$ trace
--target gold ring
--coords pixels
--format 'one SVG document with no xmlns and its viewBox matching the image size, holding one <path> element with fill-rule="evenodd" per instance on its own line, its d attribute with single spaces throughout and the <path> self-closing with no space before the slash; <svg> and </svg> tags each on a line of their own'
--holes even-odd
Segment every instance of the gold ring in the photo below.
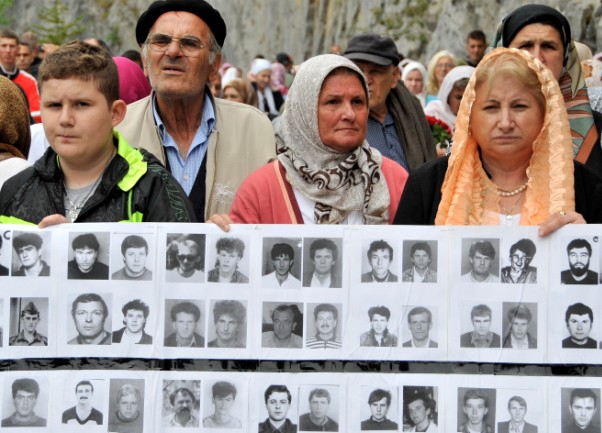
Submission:
<svg viewBox="0 0 602 433">
<path fill-rule="evenodd" d="M 563 217 L 567 214 L 566 213 L 564 210 L 560 210 L 559 212 L 560 216 L 564 216 Z"/>
</svg>

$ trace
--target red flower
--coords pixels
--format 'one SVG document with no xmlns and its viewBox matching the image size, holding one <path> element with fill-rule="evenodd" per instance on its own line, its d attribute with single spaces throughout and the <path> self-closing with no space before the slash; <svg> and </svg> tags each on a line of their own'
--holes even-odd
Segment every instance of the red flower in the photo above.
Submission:
<svg viewBox="0 0 602 433">
<path fill-rule="evenodd" d="M 450 140 L 452 136 L 452 132 L 450 127 L 444 122 L 439 119 L 432 116 L 426 115 L 426 118 L 429 124 L 433 138 L 435 143 L 441 143 L 442 147 L 446 147 L 446 143 Z"/>
</svg>

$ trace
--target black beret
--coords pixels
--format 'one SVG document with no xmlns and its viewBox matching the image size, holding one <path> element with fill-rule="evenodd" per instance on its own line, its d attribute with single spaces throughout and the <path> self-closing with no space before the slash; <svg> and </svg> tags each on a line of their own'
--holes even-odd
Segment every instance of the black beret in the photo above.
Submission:
<svg viewBox="0 0 602 433">
<path fill-rule="evenodd" d="M 219 12 L 204 0 L 157 0 L 151 4 L 147 10 L 140 16 L 136 26 L 136 40 L 140 46 L 146 41 L 150 29 L 158 18 L 158 17 L 167 12 L 178 11 L 183 11 L 191 13 L 197 16 L 205 22 L 211 30 L 216 39 L 217 43 L 222 47 L 226 36 L 226 26 Z"/>
</svg>

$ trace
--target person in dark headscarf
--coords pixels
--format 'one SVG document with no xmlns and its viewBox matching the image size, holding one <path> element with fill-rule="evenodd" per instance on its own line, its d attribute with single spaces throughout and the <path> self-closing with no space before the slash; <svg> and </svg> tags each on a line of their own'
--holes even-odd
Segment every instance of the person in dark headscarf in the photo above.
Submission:
<svg viewBox="0 0 602 433">
<path fill-rule="evenodd" d="M 524 49 L 528 51 L 550 69 L 560 86 L 567 110 L 572 134 L 573 148 L 573 155 L 576 160 L 587 165 L 599 174 L 602 174 L 602 149 L 600 145 L 600 132 L 602 128 L 602 114 L 592 110 L 589 100 L 584 78 L 576 48 L 571 36 L 571 30 L 567 19 L 555 9 L 545 5 L 530 4 L 515 9 L 502 20 L 492 43 L 492 47 L 504 47 Z"/>
<path fill-rule="evenodd" d="M 29 153 L 30 141 L 30 119 L 26 101 L 23 92 L 13 83 L 7 78 L 0 76 L 0 189 L 4 181 L 29 166 L 26 159 Z"/>
</svg>

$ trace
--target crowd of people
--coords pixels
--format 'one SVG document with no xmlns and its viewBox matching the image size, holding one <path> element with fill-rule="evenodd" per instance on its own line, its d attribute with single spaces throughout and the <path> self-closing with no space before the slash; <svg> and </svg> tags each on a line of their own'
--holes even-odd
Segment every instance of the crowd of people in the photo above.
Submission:
<svg viewBox="0 0 602 433">
<path fill-rule="evenodd" d="M 155 1 L 140 15 L 134 32 L 141 51 L 128 50 L 116 58 L 102 39 L 90 38 L 58 46 L 39 44 L 31 32 L 19 36 L 11 29 L 0 30 L 0 166 L 0 222 L 37 224 L 41 227 L 68 222 L 145 221 L 215 222 L 227 231 L 230 223 L 539 225 L 543 236 L 568 223 L 601 223 L 602 151 L 600 144 L 601 115 L 598 111 L 602 81 L 602 53 L 594 56 L 587 46 L 573 40 L 568 20 L 556 9 L 541 5 L 521 6 L 504 17 L 488 48 L 486 34 L 478 29 L 467 34 L 465 58 L 444 49 L 434 54 L 427 65 L 403 57 L 391 36 L 370 33 L 354 35 L 343 48 L 334 44 L 330 53 L 316 56 L 296 65 L 291 55 L 280 51 L 272 61 L 260 54 L 244 69 L 221 60 L 227 29 L 220 12 L 203 0 Z"/>
</svg>

